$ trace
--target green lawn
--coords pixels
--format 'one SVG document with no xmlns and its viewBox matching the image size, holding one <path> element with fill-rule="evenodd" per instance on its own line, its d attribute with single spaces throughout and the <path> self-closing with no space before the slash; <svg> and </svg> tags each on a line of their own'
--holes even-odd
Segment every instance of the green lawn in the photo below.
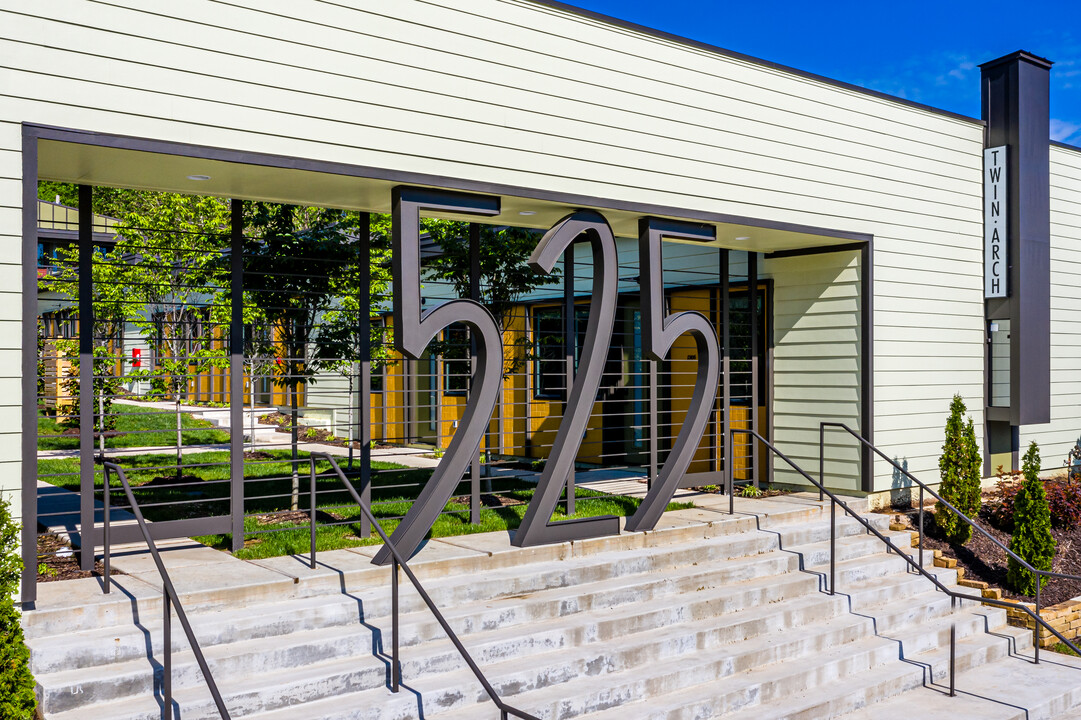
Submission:
<svg viewBox="0 0 1081 720">
<path fill-rule="evenodd" d="M 168 503 L 143 509 L 150 521 L 228 514 L 229 468 L 227 451 L 186 454 L 183 480 L 177 483 L 173 455 L 149 454 L 117 458 L 133 486 L 141 486 L 136 495 L 141 504 Z M 246 545 L 236 556 L 251 559 L 310 552 L 308 517 L 280 515 L 289 509 L 291 489 L 291 465 L 288 450 L 274 450 L 269 459 L 246 463 L 245 517 Z M 515 480 L 497 480 L 495 489 L 506 505 L 481 508 L 479 525 L 469 524 L 469 504 L 456 501 L 469 494 L 468 482 L 461 483 L 432 529 L 431 537 L 445 537 L 518 528 L 535 486 Z M 318 478 L 317 547 L 319 551 L 381 543 L 374 531 L 369 539 L 359 538 L 364 518 L 336 476 Z M 390 463 L 373 462 L 372 497 L 372 510 L 387 533 L 392 532 L 431 473 L 431 469 L 413 469 Z M 641 502 L 637 499 L 576 489 L 576 517 L 632 514 Z M 48 483 L 76 490 L 78 485 L 78 459 L 39 459 L 39 477 Z M 307 453 L 301 453 L 299 508 L 310 507 Z M 230 535 L 196 537 L 202 543 L 222 549 L 230 547 Z M 668 510 L 691 508 L 694 503 L 669 503 Z M 330 472 L 329 462 L 317 462 L 317 473 Z M 553 520 L 566 519 L 561 509 L 556 511 Z M 119 481 L 114 477 L 110 485 L 119 489 Z M 102 483 L 99 469 L 96 482 Z"/>
<path fill-rule="evenodd" d="M 153 446 L 176 446 L 176 419 L 173 411 L 136 405 L 114 404 L 111 412 L 117 415 L 117 436 L 106 437 L 106 448 L 119 448 Z M 79 449 L 79 434 L 61 435 L 69 426 L 59 424 L 39 410 L 38 417 L 38 450 Z M 209 421 L 195 419 L 190 413 L 182 413 L 181 418 L 182 427 L 186 429 L 182 434 L 183 445 L 194 445 L 226 443 L 230 440 L 228 432 L 215 429 Z"/>
</svg>

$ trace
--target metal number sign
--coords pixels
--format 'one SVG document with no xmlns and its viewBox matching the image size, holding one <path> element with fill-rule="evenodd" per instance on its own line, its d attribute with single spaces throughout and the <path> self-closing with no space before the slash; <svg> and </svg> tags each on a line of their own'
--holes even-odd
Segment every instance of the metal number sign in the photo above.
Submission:
<svg viewBox="0 0 1081 720">
<path fill-rule="evenodd" d="M 544 235 L 529 259 L 529 264 L 536 270 L 549 273 L 563 253 L 579 236 L 584 235 L 590 240 L 593 256 L 593 275 L 592 296 L 585 340 L 574 384 L 568 391 L 566 410 L 534 495 L 521 524 L 512 541 L 515 546 L 523 547 L 585 538 L 619 534 L 619 517 L 605 516 L 550 522 L 551 518 L 570 473 L 574 472 L 574 461 L 586 430 L 600 383 L 614 324 L 617 296 L 617 251 L 613 233 L 605 218 L 594 211 L 579 211 L 566 216 Z"/>
<path fill-rule="evenodd" d="M 662 360 L 679 337 L 690 332 L 696 340 L 698 363 L 694 392 L 680 431 L 668 457 L 643 502 L 627 522 L 626 528 L 630 531 L 650 530 L 656 525 L 690 464 L 706 426 L 719 384 L 719 346 L 716 333 L 710 321 L 700 313 L 687 311 L 664 317 L 661 241 L 665 237 L 685 240 L 710 241 L 715 239 L 715 228 L 652 218 L 642 218 L 639 222 L 639 249 L 643 352 L 653 360 Z"/>
<path fill-rule="evenodd" d="M 392 261 L 394 340 L 396 348 L 403 356 L 416 359 L 422 355 L 428 344 L 441 330 L 454 323 L 467 323 L 477 338 L 477 365 L 468 400 L 458 427 L 441 461 L 390 539 L 402 555 L 408 557 L 416 550 L 451 497 L 479 446 L 495 406 L 502 383 L 503 348 L 501 334 L 495 318 L 485 307 L 471 300 L 454 300 L 422 313 L 421 305 L 419 217 L 423 210 L 482 216 L 494 216 L 500 213 L 500 198 L 417 188 L 398 187 L 393 190 L 392 229 L 393 257 Z M 388 564 L 393 557 L 385 546 L 374 557 L 373 564 Z"/>
</svg>

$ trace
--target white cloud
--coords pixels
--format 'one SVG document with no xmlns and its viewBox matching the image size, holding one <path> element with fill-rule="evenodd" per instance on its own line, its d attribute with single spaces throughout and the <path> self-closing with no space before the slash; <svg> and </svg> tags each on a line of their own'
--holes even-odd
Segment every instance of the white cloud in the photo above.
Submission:
<svg viewBox="0 0 1081 720">
<path fill-rule="evenodd" d="M 1055 119 L 1050 119 L 1050 134 L 1051 140 L 1073 144 L 1081 144 L 1081 124 Z"/>
</svg>

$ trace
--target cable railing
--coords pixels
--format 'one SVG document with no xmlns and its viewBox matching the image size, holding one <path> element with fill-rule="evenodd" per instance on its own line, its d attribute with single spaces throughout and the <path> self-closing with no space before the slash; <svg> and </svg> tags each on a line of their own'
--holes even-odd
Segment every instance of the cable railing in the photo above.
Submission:
<svg viewBox="0 0 1081 720">
<path fill-rule="evenodd" d="M 1081 576 L 1054 572 L 1038 569 L 1022 558 L 975 521 L 959 511 L 956 507 L 885 454 L 879 449 L 843 422 L 821 422 L 820 427 L 820 481 L 823 477 L 823 465 L 825 430 L 829 427 L 843 429 L 876 454 L 887 462 L 904 476 L 919 486 L 919 528 L 919 556 L 921 567 L 923 563 L 924 499 L 925 492 L 930 495 L 972 528 L 991 541 L 1022 567 L 1039 578 L 1043 577 L 1081 580 Z M 1038 618 L 1041 607 L 1041 592 L 1042 580 L 1036 582 L 1035 603 L 1035 613 Z M 1035 662 L 1039 663 L 1039 628 L 1035 627 L 1034 632 Z M 1064 641 L 1072 649 L 1077 653 L 1077 649 L 1072 643 Z"/>
<path fill-rule="evenodd" d="M 104 473 L 103 530 L 104 558 L 103 562 L 104 576 L 104 594 L 110 594 L 111 587 L 110 561 L 111 557 L 110 530 L 111 523 L 110 488 L 110 473 L 115 472 L 121 483 L 131 511 L 137 522 L 162 581 L 163 587 L 163 613 L 162 720 L 173 720 L 172 681 L 172 634 L 171 621 L 174 608 L 207 686 L 222 720 L 230 720 L 230 716 L 173 584 L 149 531 L 148 526 L 123 469 L 114 463 L 103 462 Z"/>
<path fill-rule="evenodd" d="M 316 547 L 317 481 L 316 465 L 317 459 L 329 460 L 330 465 L 361 511 L 366 521 L 372 525 L 392 555 L 391 580 L 392 606 L 392 645 L 391 692 L 398 692 L 401 684 L 401 672 L 399 648 L 399 566 L 405 574 L 485 691 L 501 713 L 501 720 L 508 720 L 509 715 L 525 720 L 540 720 L 537 717 L 510 705 L 503 700 L 484 675 L 406 562 L 392 543 L 382 527 L 333 457 L 327 453 L 313 452 L 310 456 L 310 532 L 311 536 L 310 567 L 315 569 L 317 553 Z"/>
<path fill-rule="evenodd" d="M 1081 650 L 1029 607 L 1020 603 L 956 591 L 946 585 L 889 538 L 848 506 L 843 500 L 825 486 L 823 482 L 814 478 L 756 431 L 748 428 L 731 428 L 729 437 L 734 440 L 735 433 L 743 433 L 755 439 L 807 481 L 819 490 L 821 500 L 827 495 L 831 500 L 830 523 L 830 563 L 828 589 L 830 595 L 836 594 L 836 509 L 838 505 L 870 534 L 874 535 L 886 545 L 889 551 L 896 553 L 909 566 L 928 580 L 939 590 L 951 598 L 951 602 L 955 607 L 958 600 L 968 600 L 997 607 L 1017 609 L 1029 615 L 1036 625 L 1035 663 L 1039 663 L 1039 627 L 1045 628 L 1072 651 L 1081 656 Z M 950 632 L 949 673 L 949 694 L 952 698 L 956 695 L 955 672 L 956 640 L 956 628 L 954 623 Z M 734 514 L 734 470 L 729 466 L 726 470 L 726 492 L 730 495 L 729 514 Z M 858 439 L 870 445 L 865 439 L 854 433 Z M 820 428 L 820 435 L 824 430 L 824 422 Z"/>
</svg>

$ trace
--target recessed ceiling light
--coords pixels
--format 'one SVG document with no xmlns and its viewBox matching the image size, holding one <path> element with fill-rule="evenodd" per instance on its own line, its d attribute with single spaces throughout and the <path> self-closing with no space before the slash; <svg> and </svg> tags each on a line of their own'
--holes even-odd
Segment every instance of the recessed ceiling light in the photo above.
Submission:
<svg viewBox="0 0 1081 720">
<path fill-rule="evenodd" d="M 527 216 L 531 216 L 536 214 L 536 211 L 530 211 L 526 210 L 528 211 L 519 211 L 518 215 Z"/>
<path fill-rule="evenodd" d="M 735 240 L 738 241 L 743 241 L 751 239 L 750 236 L 743 236 L 741 237 L 736 237 Z"/>
<path fill-rule="evenodd" d="M 211 179 L 211 176 L 207 175 L 199 174 L 187 175 L 187 179 L 195 181 L 206 181 Z"/>
</svg>

